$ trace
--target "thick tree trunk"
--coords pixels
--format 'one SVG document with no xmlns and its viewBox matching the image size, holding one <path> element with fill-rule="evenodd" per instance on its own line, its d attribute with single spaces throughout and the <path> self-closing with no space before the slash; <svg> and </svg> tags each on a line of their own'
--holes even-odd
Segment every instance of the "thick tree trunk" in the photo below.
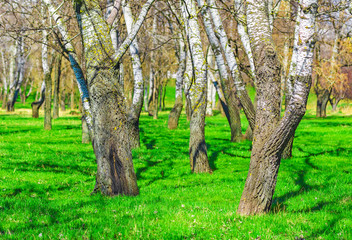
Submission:
<svg viewBox="0 0 352 240">
<path fill-rule="evenodd" d="M 113 76 L 108 70 L 101 70 L 99 74 L 89 80 L 89 91 L 91 95 L 91 106 L 94 122 L 93 127 L 94 137 L 93 146 L 97 161 L 98 166 L 97 171 L 95 192 L 99 190 L 106 195 L 138 195 L 139 191 L 137 186 L 136 177 L 132 161 L 131 147 L 128 127 L 127 122 L 126 109 L 123 92 L 110 81 Z"/>
<path fill-rule="evenodd" d="M 154 0 L 148 0 L 144 5 L 132 31 L 121 45 L 118 51 L 114 55 L 114 51 L 110 36 L 107 34 L 109 30 L 104 19 L 102 19 L 103 14 L 99 12 L 100 8 L 95 2 L 91 2 L 82 5 L 81 1 L 76 3 L 76 12 L 84 45 L 87 62 L 87 82 L 86 84 L 82 70 L 77 61 L 78 59 L 73 50 L 73 46 L 67 40 L 66 49 L 68 49 L 71 66 L 74 71 L 79 89 L 81 94 L 84 111 L 88 126 L 91 130 L 93 134 L 93 146 L 97 161 L 98 166 L 96 180 L 95 191 L 99 190 L 106 195 L 136 195 L 139 193 L 136 181 L 136 177 L 133 166 L 129 134 L 127 123 L 125 100 L 122 87 L 113 80 L 118 74 L 119 70 L 115 63 L 119 62 L 133 40 L 134 39 Z M 51 15 L 54 19 L 59 28 L 61 35 L 68 40 L 69 38 L 64 22 L 57 12 L 50 0 L 43 0 L 48 6 Z"/>
<path fill-rule="evenodd" d="M 182 90 L 184 76 L 186 69 L 186 64 L 187 52 L 182 35 L 180 34 L 179 46 L 180 44 L 179 52 L 179 65 L 176 77 L 176 85 L 175 100 L 175 104 L 171 111 L 169 115 L 168 122 L 168 128 L 171 129 L 176 129 L 178 125 L 179 118 L 183 107 Z"/>
<path fill-rule="evenodd" d="M 297 64 L 293 93 L 284 116 L 279 123 L 280 113 L 280 64 L 274 46 L 269 25 L 267 9 L 264 2 L 253 0 L 249 0 L 247 6 L 248 26 L 250 38 L 253 44 L 254 56 L 257 73 L 258 98 L 255 123 L 257 127 L 254 130 L 254 136 L 251 160 L 246 182 L 238 210 L 238 214 L 248 215 L 265 213 L 269 211 L 271 206 L 281 159 L 282 153 L 284 149 L 293 135 L 300 121 L 304 114 L 310 88 L 313 58 L 315 18 L 317 7 L 317 0 L 301 0 L 302 9 L 300 10 L 301 20 L 299 26 L 299 36 L 301 40 L 298 45 Z"/>
<path fill-rule="evenodd" d="M 122 85 L 112 80 L 120 73 L 114 61 L 111 60 L 114 52 L 110 37 L 101 33 L 107 33 L 108 29 L 105 22 L 101 17 L 102 15 L 99 11 L 99 7 L 93 2 L 90 10 L 84 7 L 83 12 L 78 8 L 76 9 L 79 19 L 82 15 L 82 29 L 85 51 L 87 61 L 87 74 L 89 93 L 91 106 L 93 135 L 93 146 L 97 160 L 98 167 L 97 171 L 95 191 L 99 190 L 106 195 L 137 195 L 139 192 L 136 181 L 136 175 L 134 171 L 132 160 L 131 146 L 127 120 L 127 110 Z M 132 32 L 126 39 L 114 56 L 119 61 L 134 38 L 153 1 L 149 0 L 142 8 L 140 16 L 133 27 Z M 75 68 L 80 71 L 76 76 L 84 77 L 80 69 Z M 87 101 L 83 101 L 83 105 L 90 103 L 87 97 Z M 101 43 L 105 44 L 103 50 Z M 98 69 L 97 66 L 104 66 Z M 91 124 L 87 120 L 88 126 Z M 82 81 L 77 79 L 79 83 Z"/>
<path fill-rule="evenodd" d="M 53 119 L 57 119 L 59 116 L 59 102 L 60 86 L 61 68 L 62 57 L 61 55 L 57 55 L 56 60 L 56 67 L 54 84 L 53 103 Z"/>
<path fill-rule="evenodd" d="M 212 171 L 209 165 L 204 133 L 206 104 L 206 91 L 207 69 L 201 42 L 196 10 L 195 4 L 195 0 L 185 0 L 182 5 L 183 9 L 182 10 L 186 27 L 187 36 L 188 36 L 190 50 L 192 57 L 193 67 L 194 65 L 193 74 L 194 80 L 190 90 L 191 110 L 190 133 L 189 151 L 190 155 L 190 164 L 192 172 L 198 173 L 205 172 L 211 173 Z"/>
</svg>

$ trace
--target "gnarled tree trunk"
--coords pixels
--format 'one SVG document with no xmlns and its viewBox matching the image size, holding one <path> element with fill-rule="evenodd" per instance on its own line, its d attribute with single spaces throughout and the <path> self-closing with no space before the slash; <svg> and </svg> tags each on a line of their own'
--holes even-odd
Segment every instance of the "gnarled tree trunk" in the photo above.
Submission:
<svg viewBox="0 0 352 240">
<path fill-rule="evenodd" d="M 250 38 L 252 43 L 257 74 L 258 97 L 256 115 L 253 144 L 250 166 L 245 186 L 237 213 L 245 215 L 267 213 L 270 209 L 277 179 L 282 153 L 284 149 L 293 135 L 300 121 L 304 114 L 309 92 L 311 81 L 314 41 L 313 37 L 315 32 L 315 16 L 317 8 L 317 0 L 301 0 L 300 4 L 302 8 L 300 10 L 301 20 L 299 26 L 299 36 L 301 40 L 298 45 L 298 49 L 297 70 L 295 74 L 295 78 L 293 94 L 288 105 L 283 118 L 279 122 L 280 114 L 280 65 L 274 45 L 269 25 L 268 12 L 265 2 L 253 0 L 248 0 L 247 13 L 248 19 L 247 19 Z"/>
</svg>

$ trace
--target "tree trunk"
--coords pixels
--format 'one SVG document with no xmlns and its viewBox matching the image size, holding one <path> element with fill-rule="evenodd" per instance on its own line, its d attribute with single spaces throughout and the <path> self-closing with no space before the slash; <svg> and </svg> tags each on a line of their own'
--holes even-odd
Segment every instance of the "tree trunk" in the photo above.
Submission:
<svg viewBox="0 0 352 240">
<path fill-rule="evenodd" d="M 75 108 L 74 94 L 75 88 L 74 83 L 74 79 L 72 79 L 71 89 L 70 98 L 70 109 L 72 112 Z"/>
<path fill-rule="evenodd" d="M 188 37 L 190 50 L 192 57 L 192 65 L 194 66 L 193 73 L 194 80 L 190 90 L 191 110 L 190 133 L 189 151 L 190 155 L 190 164 L 192 172 L 197 173 L 207 172 L 211 173 L 212 171 L 209 165 L 204 133 L 206 104 L 206 92 L 207 70 L 206 63 L 203 52 L 199 29 L 195 4 L 194 0 L 185 0 L 182 5 L 183 9 L 182 10 L 186 27 L 186 32 Z"/>
<path fill-rule="evenodd" d="M 45 74 L 45 84 L 46 86 L 45 90 L 45 94 L 44 112 L 44 129 L 46 130 L 50 130 L 52 129 L 51 112 L 51 101 L 52 89 L 52 85 L 51 72 Z"/>
<path fill-rule="evenodd" d="M 225 63 L 223 56 L 221 52 L 221 46 L 219 41 L 216 36 L 212 26 L 210 15 L 208 11 L 208 7 L 204 7 L 202 12 L 203 20 L 206 31 L 212 50 L 214 53 L 220 77 L 222 89 L 224 94 L 225 100 L 227 104 L 228 108 L 228 121 L 230 126 L 231 132 L 231 142 L 238 142 L 242 140 L 241 125 L 239 107 L 238 109 L 237 100 L 234 91 L 235 88 L 233 82 L 231 83 L 228 75 Z M 199 5 L 204 6 L 204 0 L 201 0 Z M 212 8 L 213 6 L 209 6 Z"/>
<path fill-rule="evenodd" d="M 236 92 L 248 121 L 253 130 L 255 126 L 255 110 L 252 102 L 246 90 L 244 82 L 240 73 L 234 53 L 234 51 L 232 50 L 227 37 L 224 26 L 223 26 L 219 12 L 214 0 L 208 0 L 209 6 L 214 6 L 209 8 L 214 25 L 221 47 L 224 52 L 225 58 L 228 64 L 232 76 L 234 87 L 235 85 Z"/>
<path fill-rule="evenodd" d="M 66 111 L 66 96 L 64 82 L 65 81 L 61 81 L 61 87 L 60 102 L 60 107 L 62 112 Z"/>
<path fill-rule="evenodd" d="M 23 37 L 20 36 L 17 40 L 17 44 L 16 51 L 17 62 L 15 62 L 15 64 L 17 63 L 17 67 L 16 72 L 15 79 L 10 89 L 10 92 L 8 96 L 7 109 L 8 112 L 13 112 L 14 110 L 14 106 L 17 100 L 23 80 L 24 80 L 24 70 L 25 61 L 23 41 Z"/>
<path fill-rule="evenodd" d="M 326 89 L 318 89 L 320 90 L 316 90 L 317 98 L 317 102 L 316 117 L 322 118 L 320 117 L 326 117 L 326 110 L 327 104 L 329 100 L 330 95 L 330 91 Z"/>
<path fill-rule="evenodd" d="M 82 123 L 82 143 L 85 144 L 89 144 L 90 142 L 89 130 L 87 124 L 86 120 L 84 116 L 83 115 L 81 119 Z"/>
<path fill-rule="evenodd" d="M 163 89 L 163 85 L 161 83 L 160 87 L 159 96 L 159 104 L 158 108 L 159 106 L 159 111 L 162 111 L 162 105 L 163 91 L 164 93 Z"/>
<path fill-rule="evenodd" d="M 2 109 L 6 109 L 6 104 L 7 96 L 6 92 L 4 92 L 2 100 Z"/>
<path fill-rule="evenodd" d="M 179 47 L 180 45 L 179 52 L 179 65 L 176 77 L 176 85 L 175 100 L 175 104 L 171 111 L 169 115 L 168 122 L 168 128 L 171 129 L 176 129 L 178 125 L 179 117 L 180 117 L 183 106 L 182 92 L 183 80 L 186 69 L 186 62 L 187 52 L 184 41 L 182 35 L 183 34 L 180 34 Z"/>
<path fill-rule="evenodd" d="M 258 99 L 256 112 L 256 116 L 253 145 L 250 166 L 245 186 L 237 213 L 246 215 L 267 213 L 270 209 L 277 179 L 282 153 L 295 131 L 305 112 L 311 81 L 314 41 L 313 37 L 315 33 L 315 16 L 317 8 L 317 0 L 301 0 L 302 9 L 298 12 L 302 16 L 299 26 L 300 41 L 298 47 L 297 71 L 294 77 L 295 81 L 292 95 L 284 116 L 279 123 L 280 113 L 280 65 L 270 31 L 267 9 L 264 2 L 253 0 L 249 0 L 247 7 L 247 17 L 250 38 L 253 43 L 254 57 L 257 73 Z"/>
<path fill-rule="evenodd" d="M 54 84 L 53 103 L 53 119 L 57 119 L 59 116 L 59 99 L 60 89 L 60 85 L 61 69 L 62 57 L 61 55 L 57 55 L 56 60 L 56 67 Z"/>
<path fill-rule="evenodd" d="M 35 118 L 39 118 L 39 110 L 43 103 L 44 103 L 45 99 L 45 81 L 43 81 L 41 88 L 41 96 L 39 100 L 31 103 L 32 111 L 32 117 Z"/>
<path fill-rule="evenodd" d="M 6 69 L 7 67 L 4 56 L 5 53 L 4 50 L 1 52 L 2 64 L 2 69 L 3 75 L 2 79 L 4 91 L 3 90 L 2 101 L 2 109 L 6 109 L 6 103 L 8 91 L 8 84 L 7 77 L 11 75 L 9 73 L 8 75 L 8 70 Z"/>
<path fill-rule="evenodd" d="M 139 191 L 137 185 L 132 159 L 130 139 L 127 124 L 126 107 L 123 92 L 114 85 L 111 81 L 113 74 L 109 73 L 109 70 L 101 70 L 99 74 L 89 80 L 89 91 L 91 95 L 91 106 L 94 122 L 93 127 L 94 137 L 93 146 L 97 161 L 98 166 L 97 171 L 95 192 L 99 190 L 104 194 L 112 196 L 120 194 L 125 195 L 138 195 Z"/>
<path fill-rule="evenodd" d="M 244 48 L 247 57 L 250 65 L 251 72 L 251 76 L 254 82 L 256 82 L 256 74 L 253 56 L 250 44 L 250 40 L 246 28 L 247 21 L 246 23 L 245 5 L 243 0 L 235 0 L 235 5 L 237 12 L 237 19 L 236 17 L 237 23 L 237 30 Z"/>
<path fill-rule="evenodd" d="M 139 53 L 139 47 L 136 39 L 134 39 L 131 44 L 129 50 L 130 48 L 131 59 L 133 71 L 134 81 L 133 99 L 132 103 L 128 112 L 128 121 L 130 133 L 129 135 L 131 139 L 131 148 L 140 148 L 139 122 L 140 114 L 142 110 L 143 103 L 144 85 L 143 75 Z M 131 8 L 128 2 L 124 0 L 122 0 L 122 7 L 127 28 L 127 32 L 130 34 L 132 30 L 134 20 L 132 13 Z"/>
</svg>

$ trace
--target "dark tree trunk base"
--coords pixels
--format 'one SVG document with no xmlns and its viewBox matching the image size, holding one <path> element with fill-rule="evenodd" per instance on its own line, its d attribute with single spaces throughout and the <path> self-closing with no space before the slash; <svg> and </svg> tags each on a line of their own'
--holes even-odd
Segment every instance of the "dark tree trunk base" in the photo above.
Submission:
<svg viewBox="0 0 352 240">
<path fill-rule="evenodd" d="M 139 194 L 136 176 L 133 165 L 130 139 L 126 113 L 125 101 L 122 90 L 111 82 L 112 73 L 108 70 L 102 70 L 96 77 L 90 80 L 92 84 L 89 88 L 91 99 L 91 108 L 94 121 L 93 126 L 94 137 L 93 138 L 93 146 L 97 161 L 97 170 L 95 191 L 101 191 L 102 194 L 110 196 L 121 195 L 125 195 L 134 196 Z"/>
<path fill-rule="evenodd" d="M 168 122 L 168 128 L 171 129 L 176 129 L 178 127 L 178 123 L 180 115 L 182 111 L 183 106 L 182 101 L 182 100 L 177 103 L 175 103 L 175 104 L 169 115 Z"/>
</svg>

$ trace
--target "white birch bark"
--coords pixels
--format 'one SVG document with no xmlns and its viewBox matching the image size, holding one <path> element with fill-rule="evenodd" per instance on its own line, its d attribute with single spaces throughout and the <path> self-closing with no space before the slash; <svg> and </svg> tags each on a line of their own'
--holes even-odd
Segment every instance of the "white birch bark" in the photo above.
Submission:
<svg viewBox="0 0 352 240">
<path fill-rule="evenodd" d="M 298 8 L 297 13 L 295 30 L 294 35 L 293 48 L 290 66 L 288 76 L 286 82 L 286 101 L 290 102 L 289 101 L 290 99 L 293 94 L 294 81 L 294 77 L 296 74 L 297 69 L 298 53 L 299 33 L 299 27 L 301 19 L 301 15 L 299 13 L 301 9 L 300 4 L 296 7 Z"/>
<path fill-rule="evenodd" d="M 205 142 L 204 129 L 205 121 L 206 101 L 207 67 L 202 47 L 202 43 L 198 23 L 197 12 L 195 4 L 195 0 L 184 0 L 182 6 L 182 12 L 189 44 L 190 52 L 193 68 L 193 74 L 194 78 L 191 83 L 190 92 L 189 90 L 191 109 L 190 134 L 189 150 L 190 154 L 190 163 L 192 172 L 198 173 L 203 172 L 211 172 L 211 169 L 209 165 L 207 154 L 207 150 Z"/>
<path fill-rule="evenodd" d="M 2 76 L 3 74 L 2 81 L 3 82 L 4 94 L 8 95 L 7 94 L 8 88 L 8 83 L 7 79 L 8 75 L 6 69 L 7 69 L 7 65 L 4 57 L 5 53 L 4 49 L 3 51 L 1 51 L 2 68 Z"/>
<path fill-rule="evenodd" d="M 245 114 L 250 125 L 252 129 L 254 129 L 255 121 L 255 112 L 253 104 L 250 99 L 246 90 L 244 82 L 240 74 L 235 56 L 233 51 L 229 43 L 220 15 L 216 7 L 214 0 L 208 0 L 209 9 L 213 20 L 214 26 L 222 48 L 224 52 L 226 60 L 228 64 L 235 85 L 236 91 L 244 110 Z"/>
<path fill-rule="evenodd" d="M 134 92 L 132 104 L 133 111 L 138 111 L 139 113 L 143 103 L 144 84 L 143 77 L 139 53 L 139 49 L 137 41 L 137 39 L 134 39 L 131 44 L 130 47 L 130 51 L 133 70 L 134 80 Z M 128 34 L 131 34 L 132 29 L 134 20 L 129 2 L 128 2 L 124 0 L 122 2 L 122 7 L 126 25 Z"/>
<path fill-rule="evenodd" d="M 247 25 L 246 17 L 245 13 L 244 4 L 244 0 L 235 0 L 235 5 L 237 13 L 237 30 L 239 35 L 249 62 L 252 76 L 252 78 L 256 83 L 256 74 L 253 56 L 250 44 L 250 40 L 248 34 L 246 25 Z"/>
<path fill-rule="evenodd" d="M 221 47 L 219 41 L 216 36 L 212 25 L 208 7 L 204 5 L 204 0 L 198 0 L 200 7 L 202 7 L 202 11 L 203 21 L 208 38 L 209 41 L 216 60 L 222 88 L 228 109 L 224 109 L 227 118 L 231 129 L 231 141 L 240 141 L 242 135 L 241 130 L 241 125 L 239 109 L 238 109 L 235 96 L 233 94 L 234 83 L 230 81 L 226 66 L 225 61 L 221 52 Z"/>
<path fill-rule="evenodd" d="M 207 103 L 206 114 L 209 116 L 213 116 L 213 102 L 214 98 L 213 96 L 216 90 L 215 91 L 215 87 L 211 79 L 210 75 L 210 71 L 212 71 L 215 69 L 214 54 L 211 48 L 208 51 L 207 59 L 208 65 L 207 82 Z"/>
<path fill-rule="evenodd" d="M 148 103 L 148 107 L 149 109 L 149 104 L 151 103 L 155 89 L 154 88 L 154 82 L 155 72 L 154 68 L 155 62 L 154 52 L 152 51 L 151 50 L 150 57 L 150 65 L 149 82 L 149 86 Z M 152 32 L 152 36 L 155 36 L 157 27 L 157 15 L 155 14 L 153 18 Z M 157 38 L 153 37 L 152 42 L 152 47 L 153 49 L 156 45 L 156 39 Z"/>
<path fill-rule="evenodd" d="M 64 19 L 57 13 L 58 9 L 55 8 L 51 0 L 43 0 L 47 7 L 51 16 L 54 20 L 59 31 L 62 37 L 65 49 L 68 53 L 70 60 L 72 69 L 80 70 L 82 74 L 81 78 L 76 76 L 77 83 L 79 91 L 81 96 L 84 114 L 89 129 L 91 130 L 92 128 L 93 121 L 90 103 L 88 90 L 85 79 L 82 79 L 83 75 L 82 69 L 80 67 L 78 63 L 79 62 L 78 57 L 70 41 L 70 38 L 65 25 Z"/>
<path fill-rule="evenodd" d="M 179 66 L 178 70 L 176 74 L 176 84 L 175 99 L 181 98 L 182 100 L 182 92 L 183 80 L 186 68 L 186 62 L 187 52 L 185 49 L 185 45 L 182 34 L 179 34 Z"/>
</svg>

